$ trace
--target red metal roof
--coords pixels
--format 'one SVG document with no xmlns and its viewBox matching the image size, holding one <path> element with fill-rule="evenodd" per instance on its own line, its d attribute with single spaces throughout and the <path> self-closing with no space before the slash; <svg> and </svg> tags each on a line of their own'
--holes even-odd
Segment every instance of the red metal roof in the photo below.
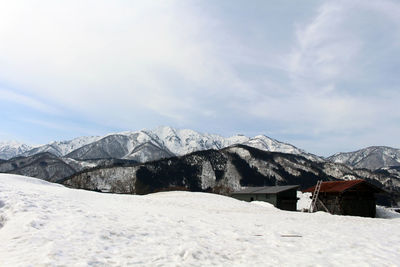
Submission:
<svg viewBox="0 0 400 267">
<path fill-rule="evenodd" d="M 332 181 L 322 182 L 321 185 L 320 192 L 331 193 L 340 193 L 345 191 L 353 187 L 362 183 L 364 183 L 370 187 L 373 191 L 378 192 L 382 192 L 382 190 L 372 185 L 361 179 L 357 180 L 341 181 Z M 314 192 L 315 188 L 315 186 L 314 186 L 302 191 L 305 192 Z"/>
</svg>

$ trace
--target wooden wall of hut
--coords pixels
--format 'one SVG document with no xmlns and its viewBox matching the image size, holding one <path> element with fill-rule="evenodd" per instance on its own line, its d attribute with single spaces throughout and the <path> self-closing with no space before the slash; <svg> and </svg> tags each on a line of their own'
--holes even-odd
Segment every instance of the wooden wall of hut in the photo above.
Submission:
<svg viewBox="0 0 400 267">
<path fill-rule="evenodd" d="M 323 203 L 329 211 L 329 212 L 333 214 L 358 216 L 367 217 L 375 217 L 376 213 L 376 203 L 375 198 L 373 193 L 369 192 L 351 191 L 340 194 L 324 193 L 320 193 L 319 198 Z M 324 207 L 319 203 L 317 203 L 317 210 L 324 210 Z"/>
</svg>

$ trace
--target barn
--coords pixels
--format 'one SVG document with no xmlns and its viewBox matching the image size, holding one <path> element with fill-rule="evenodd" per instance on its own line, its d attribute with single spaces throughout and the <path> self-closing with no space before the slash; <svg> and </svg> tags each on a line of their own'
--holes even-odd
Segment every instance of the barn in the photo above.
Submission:
<svg viewBox="0 0 400 267">
<path fill-rule="evenodd" d="M 275 186 L 253 187 L 248 187 L 242 190 L 232 193 L 231 196 L 239 200 L 249 201 L 264 201 L 272 204 L 276 207 L 283 210 L 296 211 L 297 207 L 297 190 L 299 187 L 299 185 L 290 185 L 286 186 Z"/>
<path fill-rule="evenodd" d="M 316 195 L 315 210 L 320 211 L 327 211 L 332 214 L 357 216 L 368 217 L 375 217 L 376 213 L 376 203 L 375 194 L 384 193 L 383 190 L 361 179 L 356 180 L 342 181 L 331 181 L 321 182 L 319 190 L 315 190 L 316 186 L 310 187 L 302 192 L 310 192 L 314 195 Z"/>
</svg>

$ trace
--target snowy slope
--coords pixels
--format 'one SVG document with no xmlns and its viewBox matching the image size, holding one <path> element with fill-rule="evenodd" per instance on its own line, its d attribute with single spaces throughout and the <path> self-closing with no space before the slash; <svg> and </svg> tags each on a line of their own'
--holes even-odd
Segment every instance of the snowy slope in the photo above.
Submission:
<svg viewBox="0 0 400 267">
<path fill-rule="evenodd" d="M 354 167 L 361 168 L 365 168 L 373 170 L 385 167 L 396 166 L 400 166 L 400 149 L 382 146 L 373 146 L 356 151 L 352 152 L 342 153 L 338 153 L 334 155 L 329 157 L 328 160 L 337 163 L 341 163 L 349 165 Z"/>
<path fill-rule="evenodd" d="M 13 141 L 0 141 L 0 159 L 9 159 L 16 156 L 21 154 L 31 149 L 32 149 L 32 147 L 28 145 L 19 142 Z"/>
<path fill-rule="evenodd" d="M 70 189 L 36 179 L 12 175 L 0 174 L 0 266 L 35 266 L 42 265 L 59 266 L 133 266 L 257 266 L 396 266 L 400 261 L 400 251 L 398 245 L 400 241 L 400 218 L 380 219 L 329 215 L 321 212 L 313 214 L 281 211 L 261 202 L 248 203 L 217 195 L 202 193 L 178 192 L 159 193 L 143 196 L 106 194 Z"/>
<path fill-rule="evenodd" d="M 146 194 L 174 187 L 184 188 L 194 192 L 203 191 L 227 194 L 244 186 L 289 185 L 298 184 L 304 189 L 315 185 L 318 180 L 355 179 L 364 179 L 385 190 L 390 193 L 387 200 L 382 199 L 378 202 L 383 205 L 400 205 L 400 176 L 387 172 L 374 172 L 364 169 L 359 170 L 345 165 L 328 162 L 317 162 L 308 160 L 301 156 L 283 153 L 262 151 L 254 148 L 242 145 L 238 145 L 219 150 L 213 150 L 199 151 L 179 157 L 175 157 L 141 164 L 117 165 L 86 170 L 58 181 L 74 188 L 116 193 Z"/>
</svg>

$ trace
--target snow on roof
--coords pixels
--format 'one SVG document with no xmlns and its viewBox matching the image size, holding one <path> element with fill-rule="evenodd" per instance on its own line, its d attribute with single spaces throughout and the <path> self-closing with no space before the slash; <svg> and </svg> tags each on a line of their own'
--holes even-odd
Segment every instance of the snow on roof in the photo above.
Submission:
<svg viewBox="0 0 400 267">
<path fill-rule="evenodd" d="M 330 181 L 322 182 L 320 190 L 320 192 L 331 193 L 340 193 L 350 189 L 358 185 L 363 183 L 369 187 L 374 191 L 377 193 L 383 192 L 383 190 L 373 185 L 368 183 L 364 180 L 360 179 L 356 180 L 342 181 Z M 314 192 L 315 188 L 315 186 L 314 186 L 302 191 L 305 192 Z"/>
<path fill-rule="evenodd" d="M 254 187 L 248 187 L 244 189 L 233 193 L 234 194 L 274 194 L 289 190 L 296 188 L 296 189 L 300 186 L 298 185 L 287 185 L 285 186 L 274 186 Z"/>
</svg>

